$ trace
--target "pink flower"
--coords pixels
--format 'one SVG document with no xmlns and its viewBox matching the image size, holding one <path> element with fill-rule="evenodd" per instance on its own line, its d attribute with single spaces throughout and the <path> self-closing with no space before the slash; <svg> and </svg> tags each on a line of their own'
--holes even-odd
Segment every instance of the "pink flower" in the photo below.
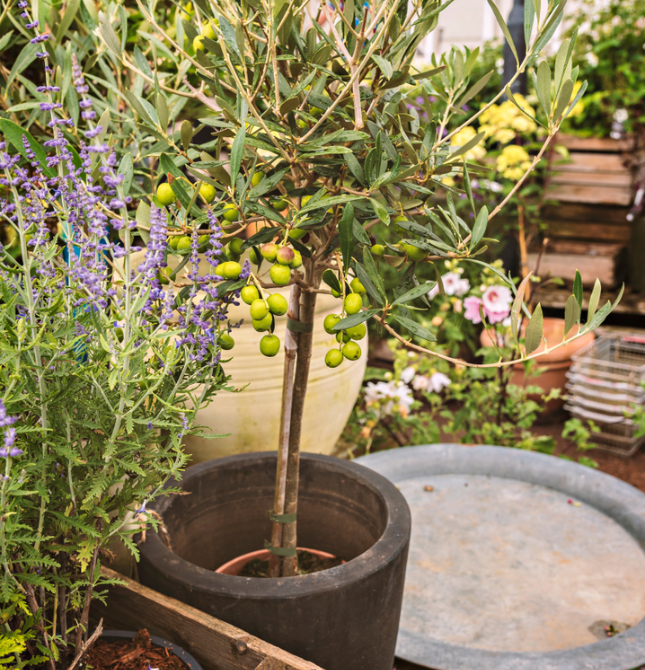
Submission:
<svg viewBox="0 0 645 670">
<path fill-rule="evenodd" d="M 473 324 L 477 324 L 481 323 L 481 319 L 479 309 L 480 305 L 483 305 L 483 300 L 475 296 L 470 296 L 464 299 L 463 305 L 465 309 L 464 315 L 466 319 L 470 320 Z"/>
<path fill-rule="evenodd" d="M 509 288 L 505 286 L 489 286 L 482 296 L 482 300 L 485 316 L 491 324 L 497 323 L 502 321 L 510 314 L 510 306 L 513 300 L 513 296 Z"/>
</svg>

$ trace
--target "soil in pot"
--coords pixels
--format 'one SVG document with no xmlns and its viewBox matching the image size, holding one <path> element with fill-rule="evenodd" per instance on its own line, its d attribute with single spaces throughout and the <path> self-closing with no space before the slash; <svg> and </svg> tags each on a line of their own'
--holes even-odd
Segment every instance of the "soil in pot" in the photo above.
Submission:
<svg viewBox="0 0 645 670">
<path fill-rule="evenodd" d="M 298 575 L 305 575 L 329 569 L 345 563 L 345 561 L 326 552 L 314 551 L 298 548 Z M 217 571 L 226 574 L 232 574 L 244 577 L 268 578 L 268 572 L 270 552 L 266 550 L 261 552 L 252 552 L 260 554 L 252 558 L 239 570 L 232 571 L 221 568 Z"/>
<path fill-rule="evenodd" d="M 147 670 L 151 668 L 158 670 L 188 670 L 188 666 L 167 649 L 153 643 L 147 630 L 143 629 L 132 639 L 114 638 L 107 637 L 98 639 L 92 646 L 85 657 L 85 668 L 92 668 L 92 670 Z"/>
</svg>

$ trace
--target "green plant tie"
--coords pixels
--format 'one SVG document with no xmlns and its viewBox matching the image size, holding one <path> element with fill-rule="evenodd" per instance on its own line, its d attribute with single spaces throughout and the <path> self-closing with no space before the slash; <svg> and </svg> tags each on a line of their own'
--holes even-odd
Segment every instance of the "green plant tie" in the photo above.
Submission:
<svg viewBox="0 0 645 670">
<path fill-rule="evenodd" d="M 269 550 L 273 554 L 277 556 L 284 557 L 289 557 L 296 556 L 297 552 L 296 548 L 277 547 L 273 547 L 269 541 L 265 540 L 265 549 Z"/>
<path fill-rule="evenodd" d="M 313 332 L 313 323 L 306 323 L 294 320 L 287 318 L 287 329 L 293 332 L 304 333 L 309 333 Z"/>
<path fill-rule="evenodd" d="M 271 521 L 284 524 L 291 523 L 295 523 L 297 519 L 297 513 L 287 514 L 275 514 L 271 509 L 268 514 Z"/>
</svg>

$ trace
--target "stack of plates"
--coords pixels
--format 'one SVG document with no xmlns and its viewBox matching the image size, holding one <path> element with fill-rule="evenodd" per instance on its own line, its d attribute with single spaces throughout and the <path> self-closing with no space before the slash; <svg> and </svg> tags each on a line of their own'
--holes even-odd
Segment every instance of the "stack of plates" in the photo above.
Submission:
<svg viewBox="0 0 645 670">
<path fill-rule="evenodd" d="M 639 430 L 639 420 L 633 420 L 635 414 L 645 403 L 645 335 L 621 333 L 601 337 L 572 357 L 574 362 L 568 373 L 566 408 L 577 418 L 593 421 L 600 429 L 600 433 L 594 433 L 592 439 L 597 446 L 624 456 L 633 455 L 645 439 L 645 422 L 643 430 Z"/>
</svg>

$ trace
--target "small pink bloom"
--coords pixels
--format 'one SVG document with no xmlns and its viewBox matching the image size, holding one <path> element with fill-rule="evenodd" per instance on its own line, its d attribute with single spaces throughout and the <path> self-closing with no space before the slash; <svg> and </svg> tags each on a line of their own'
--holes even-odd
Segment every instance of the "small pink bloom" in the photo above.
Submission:
<svg viewBox="0 0 645 670">
<path fill-rule="evenodd" d="M 477 324 L 481 323 L 481 318 L 479 310 L 480 305 L 483 305 L 482 299 L 475 296 L 469 296 L 463 300 L 463 305 L 465 309 L 464 315 L 466 319 L 470 320 L 472 323 Z"/>
</svg>

